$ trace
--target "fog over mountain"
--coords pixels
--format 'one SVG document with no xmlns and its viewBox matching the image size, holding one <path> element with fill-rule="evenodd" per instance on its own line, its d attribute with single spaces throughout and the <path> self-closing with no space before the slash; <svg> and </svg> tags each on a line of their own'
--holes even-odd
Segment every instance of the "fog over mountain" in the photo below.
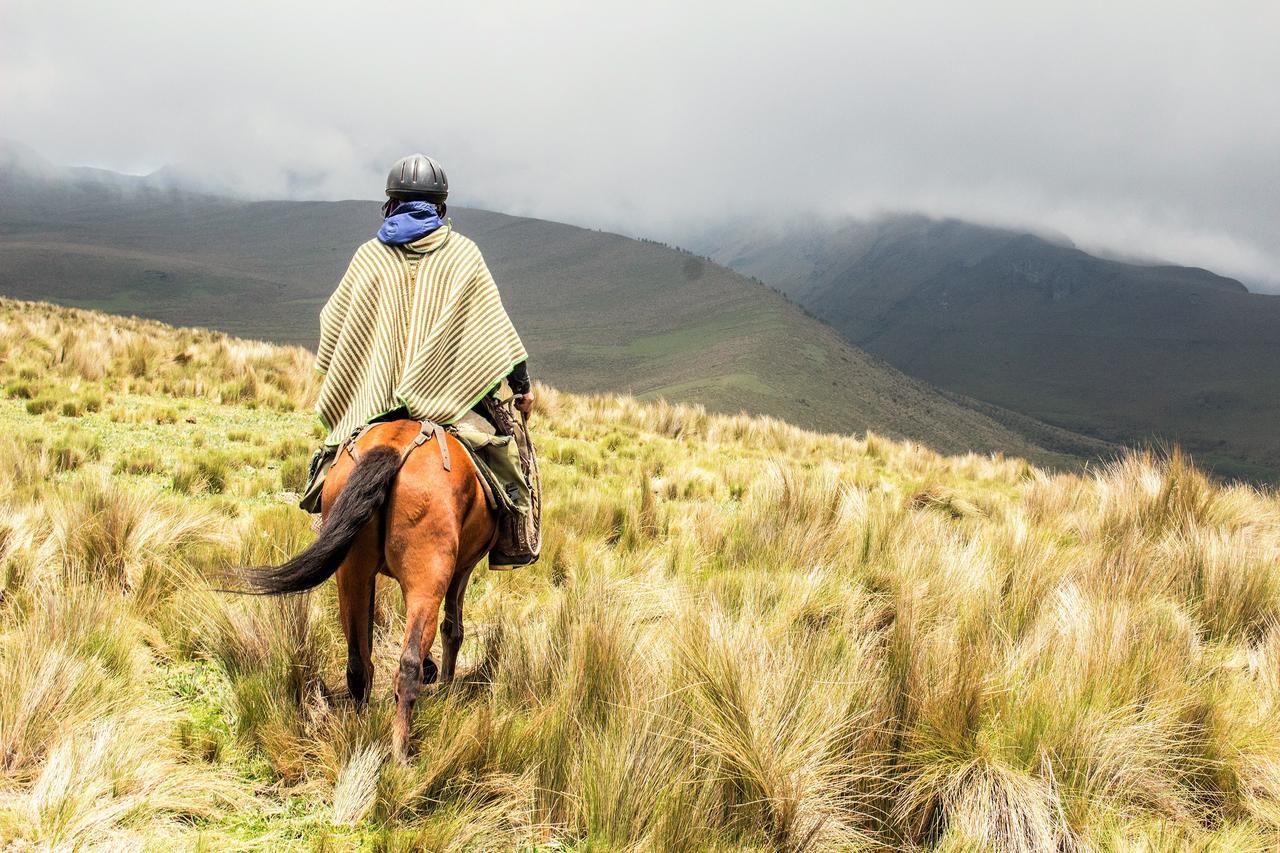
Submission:
<svg viewBox="0 0 1280 853">
<path fill-rule="evenodd" d="M 674 240 L 735 216 L 755 219 L 907 210 L 1063 233 L 1084 249 L 1207 267 L 1267 289 L 1280 290 L 1280 101 L 1272 93 L 1280 72 L 1280 6 L 1263 0 L 1212 4 L 1121 2 L 978 3 L 492 3 L 468 4 L 229 2 L 195 7 L 149 0 L 119 4 L 7 0 L 0 35 L 0 134 L 30 146 L 50 160 L 143 173 L 166 167 L 183 180 L 255 196 L 326 199 L 376 196 L 388 162 L 412 149 L 428 150 L 448 166 L 458 202 Z"/>
</svg>

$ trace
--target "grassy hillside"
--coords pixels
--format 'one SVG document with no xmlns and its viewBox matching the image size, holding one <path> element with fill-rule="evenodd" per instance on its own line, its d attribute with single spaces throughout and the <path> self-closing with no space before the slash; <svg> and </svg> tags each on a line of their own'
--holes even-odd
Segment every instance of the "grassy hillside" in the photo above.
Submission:
<svg viewBox="0 0 1280 853">
<path fill-rule="evenodd" d="M 626 393 L 700 403 L 717 412 L 770 414 L 804 426 L 844 432 L 871 429 L 953 451 L 998 449 L 1055 464 L 1112 451 L 1106 444 L 1062 434 L 1049 452 L 965 399 L 947 397 L 860 351 L 765 287 L 712 263 L 660 245 L 561 224 L 454 207 L 454 223 L 481 246 L 531 352 L 536 376 L 570 391 Z M 155 187 L 149 182 L 96 171 L 87 175 L 6 170 L 0 162 L 0 294 L 214 328 L 253 338 L 313 347 L 318 335 L 318 313 L 358 244 L 369 239 L 379 219 L 374 202 L 239 202 Z"/>
<path fill-rule="evenodd" d="M 1273 437 L 1280 414 L 1280 296 L 1248 293 L 1240 283 L 1199 269 L 1137 265 L 1096 258 L 1074 248 L 1026 234 L 949 221 L 902 217 L 840 225 L 817 223 L 787 232 L 726 234 L 709 239 L 705 247 L 718 260 L 779 287 L 858 346 L 928 383 L 1116 443 L 1159 438 L 1189 446 L 1204 463 L 1225 474 L 1280 481 L 1280 446 Z"/>
<path fill-rule="evenodd" d="M 0 845 L 172 849 L 1124 850 L 1274 850 L 1280 840 L 1280 501 L 1274 494 L 1210 483 L 1183 459 L 1131 458 L 1085 475 L 1051 475 L 1015 458 L 944 455 L 874 435 L 830 437 L 759 419 L 616 396 L 580 397 L 545 389 L 535 422 L 546 482 L 546 557 L 529 571 L 477 575 L 469 595 L 462 685 L 426 692 L 418 704 L 411 765 L 388 763 L 390 683 L 402 620 L 398 592 L 385 582 L 378 592 L 374 700 L 359 718 L 341 695 L 344 662 L 332 584 L 287 600 L 242 599 L 210 591 L 205 577 L 227 563 L 280 559 L 311 540 L 308 518 L 290 505 L 315 427 L 303 410 L 313 390 L 307 354 L 144 322 L 8 301 L 0 303 L 0 506 Z"/>
</svg>

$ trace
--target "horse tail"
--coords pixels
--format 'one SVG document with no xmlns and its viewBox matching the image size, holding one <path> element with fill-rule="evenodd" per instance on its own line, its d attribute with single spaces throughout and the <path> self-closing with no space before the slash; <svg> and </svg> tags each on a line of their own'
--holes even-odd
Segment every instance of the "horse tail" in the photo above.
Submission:
<svg viewBox="0 0 1280 853">
<path fill-rule="evenodd" d="M 358 534 L 379 512 L 401 465 L 400 453 L 394 447 L 374 447 L 362 454 L 339 495 L 317 539 L 301 553 L 281 565 L 247 568 L 242 570 L 242 577 L 252 593 L 271 595 L 300 592 L 317 586 L 337 571 Z"/>
</svg>

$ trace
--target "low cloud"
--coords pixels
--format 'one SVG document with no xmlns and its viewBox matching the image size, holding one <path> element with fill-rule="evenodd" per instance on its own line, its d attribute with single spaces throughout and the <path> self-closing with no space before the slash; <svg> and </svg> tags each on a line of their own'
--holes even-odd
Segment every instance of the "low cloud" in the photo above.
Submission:
<svg viewBox="0 0 1280 853">
<path fill-rule="evenodd" d="M 409 150 L 426 150 L 446 163 L 458 201 L 673 240 L 727 217 L 777 218 L 808 213 L 851 215 L 910 210 L 1061 231 L 1086 248 L 1199 265 L 1280 290 L 1280 102 L 1272 91 L 1280 73 L 1280 8 L 1271 2 L 873 3 L 478 3 L 464 4 L 233 2 L 196 6 L 141 0 L 124 4 L 15 2 L 8 3 L 0 36 L 0 130 L 55 160 L 143 173 L 169 164 L 256 197 L 376 197 L 388 163 Z"/>
</svg>

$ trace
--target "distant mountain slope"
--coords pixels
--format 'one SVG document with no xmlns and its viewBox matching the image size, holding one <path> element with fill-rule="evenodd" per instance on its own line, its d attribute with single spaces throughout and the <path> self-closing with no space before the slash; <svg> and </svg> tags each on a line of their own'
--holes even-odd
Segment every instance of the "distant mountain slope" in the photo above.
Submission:
<svg viewBox="0 0 1280 853">
<path fill-rule="evenodd" d="M 713 410 L 770 414 L 807 427 L 846 432 L 868 430 L 917 439 L 943 451 L 1002 450 L 1052 464 L 1068 461 L 1066 454 L 1106 453 L 1109 447 L 1058 432 L 1052 453 L 961 398 L 950 398 L 863 353 L 768 289 L 713 263 L 660 245 L 555 223 L 451 207 L 456 226 L 480 243 L 530 349 L 535 374 L 566 390 L 586 392 L 615 390 L 703 403 Z M 182 192 L 145 178 L 11 168 L 0 172 L 0 293 L 225 330 L 241 336 L 314 346 L 318 314 L 357 244 L 369 238 L 379 218 L 375 202 L 244 202 Z"/>
<path fill-rule="evenodd" d="M 859 346 L 931 384 L 1114 442 L 1155 438 L 1180 442 L 1218 472 L 1267 479 L 1280 475 L 1280 297 L 1250 293 L 1238 282 L 1200 269 L 1130 264 L 1094 257 L 1071 246 L 1023 233 L 918 217 L 897 217 L 827 226 L 815 222 L 787 231 L 738 230 L 708 237 L 698 246 L 717 260 L 775 286 Z"/>
</svg>

